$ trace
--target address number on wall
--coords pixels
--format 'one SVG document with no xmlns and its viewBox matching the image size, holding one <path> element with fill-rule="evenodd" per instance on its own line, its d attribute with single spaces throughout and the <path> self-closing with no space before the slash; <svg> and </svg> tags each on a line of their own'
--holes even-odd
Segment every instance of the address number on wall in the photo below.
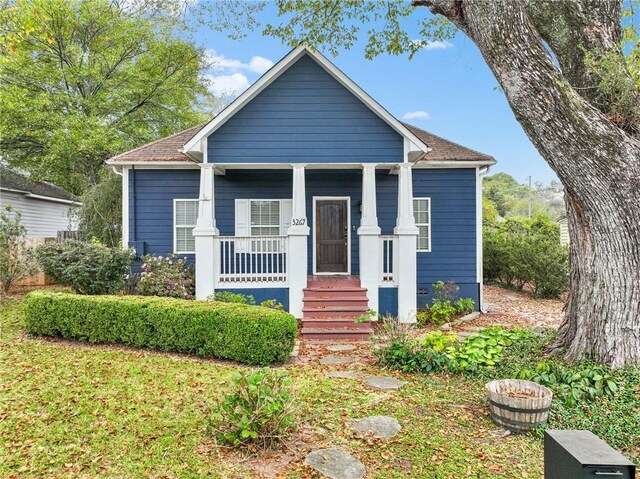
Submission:
<svg viewBox="0 0 640 479">
<path fill-rule="evenodd" d="M 301 225 L 305 225 L 306 223 L 306 218 L 292 218 L 292 225 L 296 226 Z"/>
</svg>

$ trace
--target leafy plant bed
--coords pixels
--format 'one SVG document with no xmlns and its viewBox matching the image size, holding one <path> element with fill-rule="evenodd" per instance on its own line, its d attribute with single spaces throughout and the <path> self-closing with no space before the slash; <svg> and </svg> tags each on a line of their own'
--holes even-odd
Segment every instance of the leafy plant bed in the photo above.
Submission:
<svg viewBox="0 0 640 479">
<path fill-rule="evenodd" d="M 198 356 L 229 359 L 248 364 L 264 365 L 286 360 L 293 350 L 297 329 L 296 319 L 291 315 L 274 309 L 231 303 L 188 301 L 169 298 L 122 296 L 87 296 L 46 291 L 30 292 L 25 301 L 27 331 L 32 334 L 67 338 L 97 343 L 117 343 L 137 347 L 146 347 L 159 350 L 194 354 Z"/>
</svg>

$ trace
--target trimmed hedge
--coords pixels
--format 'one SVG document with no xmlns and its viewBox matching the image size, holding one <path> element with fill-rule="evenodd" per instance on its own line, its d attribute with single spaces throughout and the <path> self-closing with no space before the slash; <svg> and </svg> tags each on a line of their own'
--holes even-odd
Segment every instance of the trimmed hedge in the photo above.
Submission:
<svg viewBox="0 0 640 479">
<path fill-rule="evenodd" d="M 25 302 L 27 331 L 34 335 L 54 336 L 97 343 L 117 343 L 137 347 L 145 347 L 158 350 L 194 354 L 201 357 L 228 359 L 251 365 L 265 365 L 286 360 L 292 352 L 297 334 L 297 320 L 291 315 L 281 311 L 262 307 L 228 303 L 191 301 L 168 298 L 129 296 L 88 296 L 48 291 L 36 291 L 27 295 Z"/>
</svg>

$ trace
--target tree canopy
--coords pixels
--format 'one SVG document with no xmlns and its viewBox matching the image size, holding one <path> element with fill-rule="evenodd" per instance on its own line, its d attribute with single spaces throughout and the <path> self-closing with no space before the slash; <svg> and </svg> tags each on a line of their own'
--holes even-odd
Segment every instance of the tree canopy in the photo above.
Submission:
<svg viewBox="0 0 640 479">
<path fill-rule="evenodd" d="M 180 5 L 170 2 L 122 2 L 103 0 L 1 0 L 0 5 L 0 156 L 10 164 L 30 172 L 37 178 L 51 181 L 78 194 L 99 181 L 101 166 L 110 156 L 188 127 L 210 118 L 213 100 L 201 71 L 208 66 L 204 50 L 196 47 L 181 31 L 185 21 L 176 10 Z"/>
</svg>

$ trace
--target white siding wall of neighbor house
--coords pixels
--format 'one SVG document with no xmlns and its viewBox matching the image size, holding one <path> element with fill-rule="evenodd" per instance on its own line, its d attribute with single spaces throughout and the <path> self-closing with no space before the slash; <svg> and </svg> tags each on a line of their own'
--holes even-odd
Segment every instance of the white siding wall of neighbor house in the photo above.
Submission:
<svg viewBox="0 0 640 479">
<path fill-rule="evenodd" d="M 58 231 L 77 230 L 77 223 L 75 219 L 70 218 L 70 205 L 63 203 L 34 198 L 27 197 L 23 194 L 5 191 L 0 191 L 0 205 L 3 209 L 6 203 L 11 205 L 14 211 L 19 211 L 22 216 L 22 222 L 27 229 L 27 237 L 31 238 L 36 237 L 55 237 Z"/>
</svg>

